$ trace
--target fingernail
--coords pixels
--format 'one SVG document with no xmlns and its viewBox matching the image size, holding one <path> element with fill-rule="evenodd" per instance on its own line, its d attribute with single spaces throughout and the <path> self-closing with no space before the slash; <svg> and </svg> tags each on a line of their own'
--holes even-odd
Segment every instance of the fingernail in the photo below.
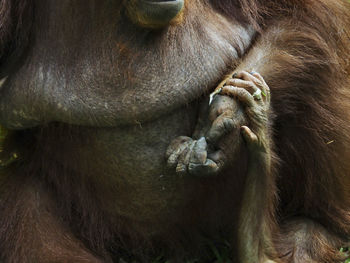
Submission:
<svg viewBox="0 0 350 263">
<path fill-rule="evenodd" d="M 212 102 L 216 95 L 220 94 L 221 93 L 223 88 L 221 86 L 220 88 L 211 93 L 209 99 L 209 104 L 210 106 Z"/>
<path fill-rule="evenodd" d="M 198 140 L 199 143 L 206 142 L 206 140 L 204 136 L 202 137 Z"/>
<path fill-rule="evenodd" d="M 258 72 L 252 71 L 251 70 L 250 74 L 253 75 L 257 73 Z"/>
</svg>

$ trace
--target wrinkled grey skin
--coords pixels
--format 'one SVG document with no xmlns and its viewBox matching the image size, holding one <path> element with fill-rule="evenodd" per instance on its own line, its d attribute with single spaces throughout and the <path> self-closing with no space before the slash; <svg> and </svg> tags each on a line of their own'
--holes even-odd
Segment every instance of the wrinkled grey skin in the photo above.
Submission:
<svg viewBox="0 0 350 263">
<path fill-rule="evenodd" d="M 68 1 L 38 0 L 36 4 L 36 13 L 45 14 L 35 18 L 33 27 L 36 33 L 33 37 L 31 46 L 19 68 L 9 76 L 0 91 L 0 124 L 10 129 L 24 129 L 52 122 L 57 122 L 85 126 L 96 127 L 97 152 L 108 150 L 110 156 L 115 156 L 126 177 L 136 178 L 132 181 L 138 182 L 140 177 L 151 180 L 161 175 L 165 170 L 164 154 L 170 141 L 180 135 L 190 136 L 196 123 L 196 110 L 191 110 L 201 96 L 209 94 L 227 70 L 246 51 L 255 32 L 240 25 L 235 25 L 198 0 L 189 3 L 196 6 L 196 13 L 190 9 L 181 24 L 167 27 L 160 31 L 147 30 L 133 24 L 124 14 L 121 1 Z M 200 15 L 205 11 L 213 20 Z M 45 12 L 53 8 L 56 12 Z M 125 157 L 119 159 L 119 152 Z M 83 10 L 77 14 L 73 10 Z"/>
<path fill-rule="evenodd" d="M 123 125 L 133 125 L 154 120 L 180 108 L 204 94 L 208 94 L 222 77 L 227 70 L 245 51 L 249 47 L 253 34 L 252 30 L 236 25 L 217 14 L 212 10 L 205 11 L 221 22 L 213 21 L 200 17 L 201 9 L 209 9 L 196 2 L 198 12 L 188 14 L 184 22 L 179 26 L 168 27 L 161 31 L 152 31 L 140 28 L 129 21 L 120 10 L 121 1 L 59 1 L 61 2 L 39 0 L 36 4 L 37 12 L 46 16 L 36 17 L 34 24 L 35 33 L 30 50 L 18 70 L 10 75 L 1 89 L 0 98 L 0 120 L 4 126 L 14 129 L 22 129 L 54 121 L 80 125 L 107 127 L 115 127 Z M 85 9 L 82 14 L 75 14 L 74 9 Z M 53 8 L 56 12 L 44 12 Z"/>
<path fill-rule="evenodd" d="M 0 91 L 0 124 L 10 129 L 24 129 L 52 122 L 57 122 L 85 126 L 96 127 L 96 151 L 102 153 L 107 151 L 118 164 L 118 169 L 123 169 L 123 174 L 136 184 L 150 184 L 146 189 L 153 192 L 153 178 L 157 178 L 165 172 L 164 154 L 171 140 L 181 135 L 191 136 L 196 122 L 196 101 L 202 96 L 209 93 L 227 70 L 245 51 L 249 47 L 253 34 L 252 30 L 231 22 L 197 1 L 190 3 L 197 6 L 197 12 L 189 13 L 179 26 L 170 26 L 160 31 L 151 31 L 132 24 L 122 11 L 120 1 L 68 1 L 38 0 L 36 4 L 37 12 L 46 15 L 35 18 L 34 25 L 35 34 L 28 54 L 17 71 L 8 76 Z M 170 191 L 163 191 L 160 186 L 159 199 L 166 200 L 171 197 L 166 197 Z M 141 205 L 145 193 L 141 192 L 139 197 L 135 192 L 134 200 Z M 202 9 L 215 19 L 209 20 L 200 16 Z M 164 183 L 164 188 L 174 187 L 172 180 Z M 76 14 L 74 10 L 84 8 L 84 13 Z M 44 12 L 53 8 L 56 12 Z M 104 165 L 115 165 L 113 161 Z M 107 167 L 113 172 L 114 167 Z"/>
<path fill-rule="evenodd" d="M 8 75 L 0 90 L 0 124 L 9 129 L 20 130 L 45 125 L 54 122 L 86 127 L 81 136 L 93 139 L 84 147 L 71 150 L 93 162 L 83 163 L 80 170 L 89 174 L 97 174 L 99 178 L 111 178 L 114 188 L 122 190 L 113 192 L 113 199 L 108 201 L 116 215 L 143 222 L 137 227 L 149 235 L 160 232 L 157 222 L 181 222 L 182 208 L 203 202 L 206 207 L 198 209 L 198 215 L 204 216 L 201 224 L 210 230 L 215 231 L 218 217 L 225 224 L 230 225 L 234 215 L 227 213 L 227 206 L 217 207 L 217 203 L 231 202 L 232 185 L 237 181 L 237 192 L 242 191 L 239 179 L 232 178 L 227 185 L 224 181 L 212 186 L 213 194 L 209 195 L 203 190 L 212 184 L 208 181 L 199 181 L 180 176 L 167 164 L 166 153 L 170 143 L 179 136 L 192 136 L 198 123 L 199 105 L 207 102 L 209 94 L 229 70 L 247 51 L 255 34 L 251 27 L 233 23 L 200 0 L 189 1 L 188 5 L 197 7 L 185 9 L 186 14 L 181 22 L 173 25 L 169 15 L 169 25 L 159 30 L 151 30 L 131 22 L 122 1 L 90 0 L 69 1 L 36 0 L 36 10 L 42 16 L 36 16 L 33 26 L 36 33 L 32 36 L 30 46 L 16 70 Z M 237 128 L 233 137 L 238 144 L 243 143 Z M 205 217 L 207 212 L 215 214 L 215 219 Z M 237 149 L 228 147 L 229 152 Z"/>
</svg>

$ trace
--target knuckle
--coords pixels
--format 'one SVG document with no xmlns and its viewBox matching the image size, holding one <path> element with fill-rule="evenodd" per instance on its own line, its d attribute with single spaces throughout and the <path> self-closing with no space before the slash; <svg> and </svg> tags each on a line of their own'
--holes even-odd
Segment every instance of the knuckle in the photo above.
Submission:
<svg viewBox="0 0 350 263">
<path fill-rule="evenodd" d="M 187 170 L 187 168 L 184 164 L 180 163 L 176 166 L 176 172 L 179 173 L 185 173 Z"/>
<path fill-rule="evenodd" d="M 234 91 L 238 88 L 236 86 L 232 85 L 227 85 L 229 86 L 225 86 L 225 90 L 232 91 Z"/>
<path fill-rule="evenodd" d="M 232 97 L 234 97 L 238 95 L 238 88 L 233 86 L 230 86 L 225 93 L 225 95 Z"/>
<path fill-rule="evenodd" d="M 218 167 L 217 163 L 212 160 L 208 159 L 207 160 L 205 164 L 206 167 L 212 171 L 214 171 L 218 169 Z"/>
<path fill-rule="evenodd" d="M 240 90 L 237 90 L 237 96 L 241 97 L 242 95 L 243 97 L 244 93 L 242 89 L 238 89 Z"/>
<path fill-rule="evenodd" d="M 179 153 L 179 148 L 171 148 L 169 147 L 166 152 L 166 155 L 169 161 L 173 160 Z"/>
<path fill-rule="evenodd" d="M 247 82 L 246 80 L 246 85 L 248 88 L 252 88 L 256 86 L 256 85 L 252 80 L 248 80 Z"/>
<path fill-rule="evenodd" d="M 236 79 L 230 78 L 229 78 L 225 81 L 225 85 L 234 85 L 232 84 L 236 83 Z"/>
<path fill-rule="evenodd" d="M 240 89 L 240 95 L 245 97 L 250 98 L 251 96 L 251 94 L 245 89 Z"/>
<path fill-rule="evenodd" d="M 263 78 L 260 73 L 256 72 L 255 72 L 254 76 L 255 75 L 261 79 L 263 79 Z"/>
</svg>

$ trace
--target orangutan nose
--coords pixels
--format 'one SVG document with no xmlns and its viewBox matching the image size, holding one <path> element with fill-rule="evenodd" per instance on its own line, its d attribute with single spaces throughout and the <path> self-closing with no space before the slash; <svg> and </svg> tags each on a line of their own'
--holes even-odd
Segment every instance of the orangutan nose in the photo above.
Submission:
<svg viewBox="0 0 350 263">
<path fill-rule="evenodd" d="M 182 11 L 184 7 L 184 0 L 130 0 L 126 1 L 126 5 L 128 13 L 129 18 L 135 23 L 143 27 L 155 29 L 167 26 L 167 25 L 181 21 L 181 17 Z"/>
</svg>

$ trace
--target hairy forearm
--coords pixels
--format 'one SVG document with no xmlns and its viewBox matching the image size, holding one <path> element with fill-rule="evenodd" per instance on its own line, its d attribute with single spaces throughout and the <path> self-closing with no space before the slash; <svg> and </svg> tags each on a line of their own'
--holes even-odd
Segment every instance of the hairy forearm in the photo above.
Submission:
<svg viewBox="0 0 350 263">
<path fill-rule="evenodd" d="M 240 222 L 238 231 L 239 235 L 239 241 L 241 254 L 240 257 L 241 262 L 258 262 L 259 255 L 261 251 L 268 248 L 271 238 L 269 227 L 266 223 L 271 221 L 272 214 L 270 205 L 272 200 L 274 204 L 273 195 L 274 181 L 271 172 L 271 156 L 269 151 L 265 152 L 253 150 L 249 150 L 248 170 L 245 185 L 245 189 L 242 201 L 240 216 Z"/>
</svg>

